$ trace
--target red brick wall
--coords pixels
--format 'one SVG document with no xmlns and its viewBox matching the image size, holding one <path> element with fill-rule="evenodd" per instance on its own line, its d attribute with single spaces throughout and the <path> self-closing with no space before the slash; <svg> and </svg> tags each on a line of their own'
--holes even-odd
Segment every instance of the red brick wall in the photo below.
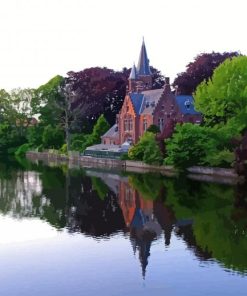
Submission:
<svg viewBox="0 0 247 296">
<path fill-rule="evenodd" d="M 150 114 L 145 114 L 147 115 L 142 114 L 141 116 L 140 114 L 139 127 L 139 137 L 141 137 L 144 133 L 145 132 L 144 129 L 144 120 L 146 120 L 147 124 L 147 128 L 151 125 L 153 124 L 153 116 Z"/>
<path fill-rule="evenodd" d="M 179 112 L 178 108 L 175 101 L 175 96 L 171 93 L 168 94 L 164 93 L 160 99 L 155 109 L 154 114 L 154 124 L 158 126 L 159 126 L 159 118 L 163 118 L 164 122 L 164 129 L 169 121 L 173 119 L 175 120 Z"/>
<path fill-rule="evenodd" d="M 138 120 L 139 120 L 136 115 L 130 98 L 129 95 L 126 95 L 123 105 L 119 114 L 119 126 L 120 142 L 121 144 L 127 140 L 128 139 L 132 139 L 133 142 L 136 143 L 138 136 L 139 131 L 138 128 Z M 125 120 L 132 120 L 132 129 L 130 130 L 124 130 L 124 124 Z"/>
</svg>

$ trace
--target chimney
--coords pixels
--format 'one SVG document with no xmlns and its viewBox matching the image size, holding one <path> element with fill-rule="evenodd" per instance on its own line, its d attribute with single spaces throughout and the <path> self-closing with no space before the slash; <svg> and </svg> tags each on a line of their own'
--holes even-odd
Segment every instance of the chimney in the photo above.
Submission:
<svg viewBox="0 0 247 296">
<path fill-rule="evenodd" d="M 165 93 L 171 93 L 170 82 L 170 78 L 169 77 L 165 77 L 164 94 Z"/>
</svg>

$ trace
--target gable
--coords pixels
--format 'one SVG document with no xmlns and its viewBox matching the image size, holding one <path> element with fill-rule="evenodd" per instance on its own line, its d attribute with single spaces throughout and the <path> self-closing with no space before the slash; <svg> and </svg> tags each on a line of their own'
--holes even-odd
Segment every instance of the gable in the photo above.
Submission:
<svg viewBox="0 0 247 296">
<path fill-rule="evenodd" d="M 130 93 L 130 95 L 129 95 L 135 111 L 135 113 L 139 115 L 141 112 L 141 108 L 143 103 L 144 97 L 145 96 L 141 93 Z"/>
<path fill-rule="evenodd" d="M 120 112 L 122 114 L 120 115 L 129 114 L 135 115 L 137 114 L 135 108 L 135 107 L 130 97 L 130 95 L 126 95 Z"/>
</svg>

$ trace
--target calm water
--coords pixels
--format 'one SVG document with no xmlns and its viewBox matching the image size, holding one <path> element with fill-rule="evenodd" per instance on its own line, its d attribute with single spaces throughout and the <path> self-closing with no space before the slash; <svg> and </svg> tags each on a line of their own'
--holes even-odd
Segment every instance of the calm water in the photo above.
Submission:
<svg viewBox="0 0 247 296">
<path fill-rule="evenodd" d="M 247 295 L 247 185 L 232 186 L 194 181 L 183 178 L 169 178 L 152 174 L 121 174 L 92 170 L 67 169 L 66 165 L 59 168 L 21 162 L 0 163 L 0 296 L 25 295 L 47 295 L 174 295 Z"/>
</svg>

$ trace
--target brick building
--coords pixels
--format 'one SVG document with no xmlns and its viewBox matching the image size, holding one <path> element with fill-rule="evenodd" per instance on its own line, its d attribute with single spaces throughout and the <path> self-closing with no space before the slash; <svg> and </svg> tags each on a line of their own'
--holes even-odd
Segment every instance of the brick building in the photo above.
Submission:
<svg viewBox="0 0 247 296">
<path fill-rule="evenodd" d="M 122 107 L 116 119 L 116 124 L 109 129 L 102 137 L 102 144 L 109 145 L 120 145 L 127 141 L 130 143 L 136 143 L 150 125 L 154 124 L 158 126 L 160 130 L 159 138 L 163 139 L 169 136 L 174 125 L 179 122 L 183 122 L 200 123 L 202 119 L 201 114 L 195 111 L 194 106 L 194 101 L 192 96 L 184 95 L 177 95 L 172 92 L 170 87 L 169 78 L 165 77 L 165 84 L 163 88 L 159 89 L 152 89 L 152 85 L 153 77 L 149 65 L 149 61 L 144 41 L 143 42 L 141 48 L 139 59 L 137 67 L 133 65 L 129 78 L 129 84 Z"/>
</svg>

